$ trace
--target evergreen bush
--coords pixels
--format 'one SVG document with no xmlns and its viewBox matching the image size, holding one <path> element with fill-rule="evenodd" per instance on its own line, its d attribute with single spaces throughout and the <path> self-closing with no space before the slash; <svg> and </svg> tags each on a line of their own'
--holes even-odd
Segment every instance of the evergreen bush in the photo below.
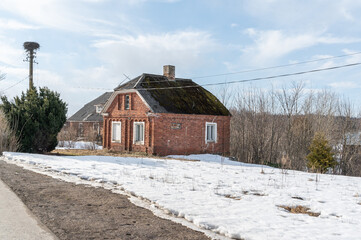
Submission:
<svg viewBox="0 0 361 240">
<path fill-rule="evenodd" d="M 8 121 L 11 127 L 15 132 L 20 144 L 19 151 L 24 152 L 39 153 L 52 151 L 57 146 L 57 135 L 63 126 L 66 120 L 67 104 L 60 99 L 60 95 L 56 92 L 54 92 L 45 87 L 43 88 L 39 88 L 39 92 L 36 88 L 30 88 L 26 93 L 22 93 L 21 97 L 15 97 L 13 101 L 9 101 L 6 96 L 1 97 L 2 103 L 1 108 L 5 114 Z"/>
<path fill-rule="evenodd" d="M 337 162 L 334 158 L 332 151 L 332 149 L 329 145 L 327 140 L 324 134 L 319 132 L 317 132 L 314 136 L 313 140 L 309 148 L 310 152 L 307 156 L 308 164 L 307 163 L 308 168 L 310 168 L 315 171 L 315 170 L 320 173 L 325 173 L 330 168 L 334 168 L 332 167 L 336 166 Z"/>
</svg>

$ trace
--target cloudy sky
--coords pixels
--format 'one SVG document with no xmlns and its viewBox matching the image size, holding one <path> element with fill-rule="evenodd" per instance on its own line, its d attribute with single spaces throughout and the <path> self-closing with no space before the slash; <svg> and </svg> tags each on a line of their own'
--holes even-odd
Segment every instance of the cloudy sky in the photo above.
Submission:
<svg viewBox="0 0 361 240">
<path fill-rule="evenodd" d="M 0 72 L 6 74 L 6 78 L 0 82 L 0 93 L 12 98 L 28 88 L 28 63 L 22 61 L 26 56 L 22 47 L 24 41 L 37 41 L 41 46 L 37 56 L 34 74 L 34 82 L 36 86 L 46 86 L 60 93 L 69 106 L 68 116 L 72 114 L 86 103 L 106 91 L 114 88 L 128 76 L 133 78 L 144 72 L 162 74 L 162 65 L 171 64 L 176 66 L 176 76 L 193 78 L 198 84 L 224 82 L 296 72 L 361 62 L 361 50 L 361 1 L 349 0 L 330 1 L 326 0 L 232 0 L 41 0 L 0 0 Z M 239 83 L 231 86 L 235 90 L 251 85 L 267 89 L 272 87 L 279 88 L 293 81 L 303 81 L 306 88 L 314 90 L 327 89 L 334 91 L 351 100 L 356 106 L 361 106 L 361 96 L 360 66 L 310 74 L 250 83 Z M 346 54 L 354 54 L 349 56 L 266 70 L 201 78 L 200 77 L 282 65 L 333 57 Z M 221 86 L 208 88 L 216 95 L 220 90 Z"/>
</svg>

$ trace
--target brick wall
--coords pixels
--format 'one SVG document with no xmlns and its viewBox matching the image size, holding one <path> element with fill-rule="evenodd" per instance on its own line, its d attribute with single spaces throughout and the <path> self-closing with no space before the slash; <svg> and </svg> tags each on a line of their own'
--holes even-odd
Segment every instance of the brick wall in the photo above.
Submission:
<svg viewBox="0 0 361 240">
<path fill-rule="evenodd" d="M 151 111 L 144 103 L 137 93 L 134 92 L 130 93 L 118 94 L 113 101 L 108 110 L 108 116 L 104 116 L 103 147 L 106 148 L 118 151 L 125 151 L 146 152 L 152 154 L 149 144 L 151 138 L 149 134 L 150 126 L 149 122 L 149 118 L 146 114 Z M 133 130 L 134 122 L 144 122 L 144 133 L 144 144 L 133 144 Z M 121 142 L 112 142 L 112 121 L 121 121 Z M 129 109 L 126 109 L 125 105 L 125 101 L 126 95 L 129 95 Z"/>
<path fill-rule="evenodd" d="M 159 117 L 154 118 L 154 152 L 159 155 L 180 154 L 207 153 L 212 153 L 229 154 L 230 144 L 229 142 L 230 138 L 230 116 L 197 115 L 179 114 L 158 114 Z M 206 122 L 217 123 L 217 142 L 206 142 Z"/>
<path fill-rule="evenodd" d="M 66 122 L 66 124 L 63 129 L 66 131 L 68 130 L 71 131 L 77 131 L 77 136 L 78 140 L 86 140 L 86 137 L 90 135 L 90 133 L 93 133 L 93 131 L 97 131 L 99 134 L 100 136 L 103 132 L 103 122 L 75 122 L 71 121 L 73 122 Z"/>
<path fill-rule="evenodd" d="M 181 114 L 170 114 L 166 113 L 158 114 L 151 113 L 150 110 L 137 94 L 138 93 L 119 94 L 113 101 L 108 110 L 108 116 L 104 116 L 104 120 L 103 147 L 119 151 L 128 151 L 143 152 L 160 155 L 202 153 L 216 153 L 229 154 L 230 142 L 230 116 L 197 115 Z M 133 144 L 133 130 L 134 122 L 144 122 L 144 144 Z M 217 142 L 206 142 L 206 122 L 217 123 Z M 111 127 L 113 121 L 121 121 L 121 142 L 112 142 L 112 131 Z M 129 109 L 125 109 L 125 95 L 130 95 L 130 104 Z"/>
</svg>

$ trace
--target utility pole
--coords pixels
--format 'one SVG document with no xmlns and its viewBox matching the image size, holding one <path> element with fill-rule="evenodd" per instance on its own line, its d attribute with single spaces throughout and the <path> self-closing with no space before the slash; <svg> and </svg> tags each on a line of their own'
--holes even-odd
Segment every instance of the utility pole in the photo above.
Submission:
<svg viewBox="0 0 361 240">
<path fill-rule="evenodd" d="M 29 89 L 34 88 L 33 77 L 33 65 L 34 61 L 36 63 L 34 60 L 35 57 L 36 59 L 36 50 L 40 48 L 40 46 L 38 43 L 34 42 L 24 42 L 23 46 L 27 54 L 27 56 L 25 60 L 23 61 L 28 61 L 29 63 Z"/>
</svg>

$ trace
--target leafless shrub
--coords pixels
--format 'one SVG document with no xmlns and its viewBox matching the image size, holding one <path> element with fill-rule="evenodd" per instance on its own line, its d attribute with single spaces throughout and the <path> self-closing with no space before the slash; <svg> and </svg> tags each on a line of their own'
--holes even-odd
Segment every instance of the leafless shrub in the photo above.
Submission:
<svg viewBox="0 0 361 240">
<path fill-rule="evenodd" d="M 19 146 L 18 138 L 15 135 L 15 131 L 14 131 L 11 129 L 3 112 L 0 109 L 0 153 L 1 155 L 3 151 L 13 151 L 11 152 L 17 151 L 17 150 Z"/>
<path fill-rule="evenodd" d="M 90 143 L 87 145 L 87 149 L 91 150 L 95 150 L 97 146 L 97 144 L 99 140 L 99 135 L 97 131 L 93 130 L 88 130 L 90 131 L 87 131 L 85 138 L 86 141 Z"/>
<path fill-rule="evenodd" d="M 58 136 L 59 146 L 62 147 L 74 148 L 75 147 L 75 143 L 77 139 L 77 128 L 73 126 L 65 125 L 62 129 L 58 134 Z"/>
</svg>

